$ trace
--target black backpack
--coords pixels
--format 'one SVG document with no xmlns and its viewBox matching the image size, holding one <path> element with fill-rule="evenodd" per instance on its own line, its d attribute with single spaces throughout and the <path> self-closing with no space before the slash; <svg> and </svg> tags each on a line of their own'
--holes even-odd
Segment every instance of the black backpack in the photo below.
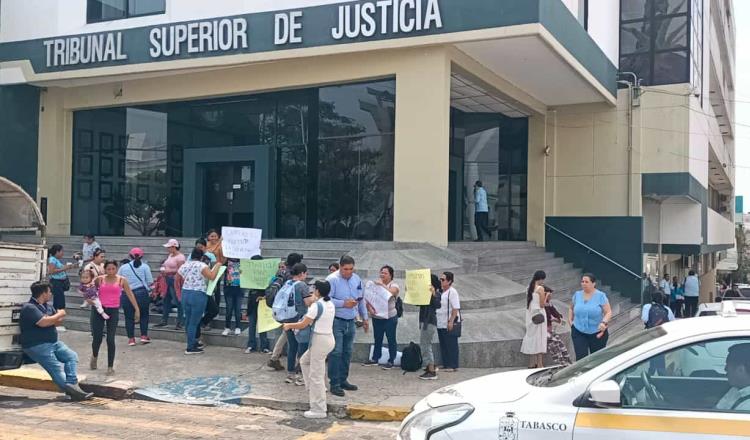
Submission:
<svg viewBox="0 0 750 440">
<path fill-rule="evenodd" d="M 647 329 L 655 327 L 660 325 L 668 321 L 668 311 L 666 307 L 662 305 L 658 304 L 652 303 L 649 311 L 648 318 L 645 326 Z"/>
<path fill-rule="evenodd" d="M 395 304 L 396 314 L 397 312 L 397 317 L 400 318 L 403 316 L 404 308 L 402 299 L 399 296 L 396 300 Z"/>
<path fill-rule="evenodd" d="M 407 372 L 415 372 L 419 370 L 422 366 L 423 360 L 420 346 L 413 342 L 409 342 L 411 343 L 404 349 L 402 353 L 401 364 L 401 368 L 404 372 L 404 375 Z"/>
</svg>

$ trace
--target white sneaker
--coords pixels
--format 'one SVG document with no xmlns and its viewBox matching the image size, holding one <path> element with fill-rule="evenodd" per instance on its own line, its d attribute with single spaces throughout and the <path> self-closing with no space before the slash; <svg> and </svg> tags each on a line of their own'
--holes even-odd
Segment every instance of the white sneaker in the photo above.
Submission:
<svg viewBox="0 0 750 440">
<path fill-rule="evenodd" d="M 240 336 L 241 332 L 241 330 L 238 326 L 238 328 L 235 328 L 234 333 L 235 336 Z"/>
<path fill-rule="evenodd" d="M 86 307 L 87 309 L 89 305 L 88 302 L 84 301 L 83 302 L 80 306 L 80 308 L 85 309 Z"/>
<path fill-rule="evenodd" d="M 227 336 L 229 335 L 231 330 L 229 328 L 225 328 L 223 332 L 222 331 L 222 336 Z"/>
<path fill-rule="evenodd" d="M 310 411 L 305 411 L 303 415 L 304 415 L 305 418 L 312 419 L 323 419 L 327 418 L 327 413 L 318 412 Z"/>
</svg>

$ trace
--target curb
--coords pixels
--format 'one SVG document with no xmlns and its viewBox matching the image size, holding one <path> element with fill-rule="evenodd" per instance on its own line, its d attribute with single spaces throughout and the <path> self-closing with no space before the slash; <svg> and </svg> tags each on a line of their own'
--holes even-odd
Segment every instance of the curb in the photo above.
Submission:
<svg viewBox="0 0 750 440">
<path fill-rule="evenodd" d="M 21 368 L 14 370 L 0 371 L 0 386 L 27 389 L 41 391 L 60 392 L 56 385 L 52 382 L 51 377 L 43 370 L 32 368 Z M 79 375 L 79 384 L 84 391 L 93 392 L 96 397 L 102 397 L 117 400 L 121 400 L 130 397 L 133 392 L 133 383 L 125 381 L 116 381 L 108 384 L 86 382 L 86 377 L 83 375 Z"/>
<path fill-rule="evenodd" d="M 404 420 L 411 411 L 411 408 L 407 407 L 396 407 L 369 405 L 347 405 L 347 413 L 349 417 L 354 420 L 374 421 L 383 422 L 399 422 Z"/>
<path fill-rule="evenodd" d="M 336 403 L 328 403 L 328 413 L 336 418 L 368 421 L 391 422 L 399 422 L 405 419 L 407 415 L 411 412 L 411 408 L 356 404 L 349 405 Z M 286 401 L 260 396 L 246 396 L 240 399 L 240 405 L 255 406 L 284 411 L 305 411 L 309 409 L 308 402 Z"/>
</svg>

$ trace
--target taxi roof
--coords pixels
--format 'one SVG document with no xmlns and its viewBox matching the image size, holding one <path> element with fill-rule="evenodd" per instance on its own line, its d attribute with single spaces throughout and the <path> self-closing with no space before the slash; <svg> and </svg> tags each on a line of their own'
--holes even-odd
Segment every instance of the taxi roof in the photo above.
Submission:
<svg viewBox="0 0 750 440">
<path fill-rule="evenodd" d="M 669 335 L 680 337 L 724 331 L 746 330 L 750 330 L 750 315 L 737 315 L 731 316 L 723 314 L 695 318 L 679 319 L 663 324 L 662 327 Z"/>
</svg>

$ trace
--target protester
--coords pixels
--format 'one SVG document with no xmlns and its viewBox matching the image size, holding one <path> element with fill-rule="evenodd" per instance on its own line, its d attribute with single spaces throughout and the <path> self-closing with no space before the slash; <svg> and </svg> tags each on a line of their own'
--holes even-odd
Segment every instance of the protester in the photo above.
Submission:
<svg viewBox="0 0 750 440">
<path fill-rule="evenodd" d="M 80 278 L 79 290 L 87 304 L 93 305 L 96 311 L 104 320 L 108 320 L 110 317 L 104 310 L 99 297 L 98 288 L 95 284 L 95 277 L 91 270 L 85 270 L 81 273 Z"/>
<path fill-rule="evenodd" d="M 129 253 L 129 261 L 121 266 L 118 271 L 118 275 L 126 278 L 136 298 L 139 308 L 142 312 L 139 324 L 140 332 L 140 340 L 141 344 L 147 344 L 152 341 L 148 335 L 150 296 L 151 287 L 154 282 L 149 265 L 143 262 L 144 252 L 139 248 L 132 248 Z M 123 309 L 125 317 L 125 325 L 129 346 L 136 346 L 135 329 L 134 308 L 127 302 L 123 300 Z"/>
<path fill-rule="evenodd" d="M 355 272 L 355 260 L 346 254 L 339 261 L 340 267 L 338 271 L 328 275 L 327 280 L 331 286 L 331 292 L 330 296 L 336 308 L 333 330 L 335 341 L 335 347 L 329 356 L 328 373 L 329 377 L 331 394 L 341 397 L 345 396 L 345 391 L 355 391 L 359 388 L 348 381 L 350 363 L 354 342 L 356 327 L 354 322 L 358 312 L 362 318 L 365 332 L 369 331 L 368 313 L 363 300 L 363 288 L 361 280 Z"/>
<path fill-rule="evenodd" d="M 461 318 L 460 313 L 460 300 L 459 295 L 453 286 L 454 280 L 454 274 L 451 272 L 443 272 L 439 279 L 441 284 L 441 310 L 437 315 L 437 329 L 441 352 L 441 356 L 443 368 L 446 372 L 454 372 L 458 371 L 459 365 L 459 348 L 458 339 L 460 335 Z"/>
<path fill-rule="evenodd" d="M 274 297 L 276 293 L 287 281 L 291 280 L 291 269 L 296 263 L 301 263 L 304 257 L 302 254 L 294 253 L 290 253 L 287 257 L 285 261 L 280 267 L 273 281 L 267 290 L 265 294 L 266 301 L 268 306 L 272 306 Z M 280 363 L 280 358 L 287 343 L 287 339 L 286 332 L 282 331 L 277 339 L 270 359 L 268 365 L 273 371 L 282 371 L 286 368 Z"/>
<path fill-rule="evenodd" d="M 547 350 L 547 324 L 549 324 L 544 312 L 544 306 L 547 302 L 544 287 L 544 282 L 546 278 L 545 272 L 540 270 L 535 272 L 527 289 L 527 296 L 526 300 L 527 304 L 525 318 L 526 332 L 521 345 L 521 352 L 525 354 L 529 355 L 529 368 L 543 368 L 543 357 Z"/>
<path fill-rule="evenodd" d="M 54 306 L 49 306 L 48 302 L 53 299 L 50 285 L 45 282 L 36 282 L 31 285 L 31 299 L 23 305 L 20 314 L 20 340 L 23 351 L 31 359 L 39 364 L 50 376 L 57 387 L 73 400 L 77 401 L 88 400 L 93 397 L 93 393 L 87 393 L 78 386 L 77 372 L 78 358 L 76 353 L 66 346 L 63 342 L 58 340 L 56 326 L 60 326 L 66 315 L 65 310 L 56 310 Z"/>
<path fill-rule="evenodd" d="M 670 301 L 669 306 L 676 317 L 683 317 L 682 312 L 684 305 L 684 286 L 679 284 L 678 280 L 676 276 L 673 277 L 672 285 Z"/>
<path fill-rule="evenodd" d="M 675 316 L 672 310 L 664 304 L 664 295 L 660 292 L 653 292 L 651 299 L 651 303 L 643 305 L 641 318 L 647 329 L 658 326 L 666 322 L 675 320 Z"/>
<path fill-rule="evenodd" d="M 244 297 L 244 291 L 240 285 L 240 280 L 241 272 L 239 259 L 229 258 L 226 263 L 227 267 L 224 278 L 224 293 L 226 310 L 225 311 L 225 328 L 221 335 L 226 336 L 233 332 L 235 336 L 241 335 L 241 304 Z M 235 325 L 233 328 L 231 324 L 233 315 L 235 319 Z"/>
<path fill-rule="evenodd" d="M 203 350 L 198 343 L 198 331 L 208 298 L 207 287 L 208 280 L 215 280 L 222 263 L 216 262 L 211 269 L 203 262 L 204 252 L 197 247 L 190 254 L 190 260 L 181 266 L 178 270 L 178 274 L 182 282 L 182 299 L 185 316 L 185 327 L 187 339 L 186 355 L 197 354 L 202 354 Z"/>
<path fill-rule="evenodd" d="M 259 303 L 264 300 L 265 294 L 265 290 L 249 289 L 247 305 L 248 335 L 248 339 L 245 351 L 246 354 L 257 352 L 260 349 L 263 354 L 270 353 L 268 337 L 266 332 L 259 333 L 260 347 L 258 347 L 258 339 L 256 335 L 258 323 L 258 317 Z M 250 260 L 261 260 L 264 258 L 260 255 L 255 255 Z M 280 263 L 279 268 L 284 267 Z"/>
<path fill-rule="evenodd" d="M 98 248 L 93 251 L 92 258 L 88 263 L 85 264 L 80 272 L 81 277 L 85 271 L 90 271 L 94 279 L 99 276 L 104 275 L 104 262 L 106 259 L 106 255 L 104 249 Z M 80 308 L 87 308 L 90 304 L 84 296 L 82 304 L 81 303 Z"/>
<path fill-rule="evenodd" d="M 315 301 L 306 282 L 307 276 L 307 268 L 305 264 L 301 263 L 296 263 L 291 269 L 292 280 L 286 282 L 282 289 L 288 288 L 292 288 L 293 301 L 297 314 L 290 322 L 296 323 L 302 320 L 308 310 L 308 306 Z M 287 342 L 287 377 L 286 382 L 301 386 L 305 384 L 301 372 L 297 373 L 297 364 L 298 358 L 304 354 L 309 344 L 309 340 L 305 341 L 300 337 L 297 336 L 294 330 L 286 330 Z"/>
<path fill-rule="evenodd" d="M 315 282 L 312 298 L 317 301 L 311 304 L 303 320 L 297 323 L 290 323 L 284 324 L 284 331 L 301 330 L 312 325 L 312 333 L 308 350 L 299 358 L 305 385 L 309 393 L 310 410 L 304 413 L 304 417 L 312 419 L 327 418 L 327 412 L 325 378 L 325 359 L 335 346 L 335 340 L 333 336 L 333 325 L 335 314 L 335 307 L 330 299 L 330 284 L 326 281 L 319 280 Z"/>
<path fill-rule="evenodd" d="M 587 356 L 606 347 L 609 335 L 607 328 L 612 315 L 612 311 L 606 294 L 596 289 L 596 278 L 593 274 L 587 273 L 582 276 L 581 282 L 582 290 L 577 291 L 573 296 L 571 305 L 569 309 L 569 321 L 571 325 L 571 335 L 577 361 Z"/>
<path fill-rule="evenodd" d="M 441 308 L 441 297 L 442 291 L 440 279 L 436 274 L 431 274 L 431 280 L 430 293 L 431 291 L 430 304 L 419 306 L 420 347 L 423 361 L 425 366 L 424 373 L 418 377 L 424 380 L 437 380 L 437 376 L 433 348 L 433 343 L 437 330 L 437 310 Z"/>
<path fill-rule="evenodd" d="M 331 263 L 328 268 L 329 274 L 337 272 L 339 269 L 339 263 L 335 262 L 333 263 Z"/>
<path fill-rule="evenodd" d="M 489 212 L 487 194 L 481 181 L 477 180 L 474 186 L 475 219 L 475 226 L 477 234 L 477 239 L 474 241 L 483 241 L 485 235 L 490 239 L 489 222 Z"/>
<path fill-rule="evenodd" d="M 700 293 L 700 282 L 694 270 L 690 270 L 685 280 L 684 286 L 685 308 L 684 316 L 689 318 L 696 316 L 698 309 L 698 305 Z"/>
<path fill-rule="evenodd" d="M 105 313 L 110 317 L 106 320 L 92 308 L 90 319 L 91 332 L 93 337 L 92 344 L 92 355 L 89 366 L 93 370 L 97 369 L 97 361 L 106 326 L 106 334 L 108 361 L 107 375 L 113 375 L 116 350 L 115 338 L 119 319 L 119 309 L 122 303 L 124 311 L 126 302 L 133 311 L 133 319 L 139 322 L 141 313 L 148 313 L 148 309 L 141 309 L 127 279 L 117 274 L 118 268 L 117 260 L 110 260 L 105 263 L 105 275 L 100 276 L 94 281 L 98 289 L 98 294 Z"/>
<path fill-rule="evenodd" d="M 551 301 L 553 290 L 547 286 L 544 286 L 545 296 L 545 302 L 544 306 L 547 323 L 547 351 L 556 365 L 566 366 L 572 364 L 567 347 L 558 334 L 554 330 L 552 322 L 563 323 L 563 316 L 555 307 Z"/>
<path fill-rule="evenodd" d="M 374 340 L 374 346 L 372 358 L 367 360 L 364 364 L 366 366 L 377 365 L 382 353 L 383 337 L 386 336 L 388 340 L 389 357 L 387 362 L 380 366 L 385 370 L 392 369 L 394 365 L 398 351 L 398 347 L 396 335 L 398 320 L 396 307 L 396 303 L 400 290 L 399 286 L 393 281 L 394 269 L 390 266 L 386 265 L 381 268 L 378 280 L 374 281 L 375 285 L 384 288 L 390 295 L 388 301 L 388 317 L 379 317 L 375 315 L 375 311 L 371 304 L 366 304 L 369 313 L 372 320 Z"/>
<path fill-rule="evenodd" d="M 168 325 L 168 318 L 174 305 L 177 309 L 176 325 L 174 329 L 181 330 L 184 320 L 184 313 L 181 300 L 177 293 L 175 282 L 176 275 L 180 267 L 186 262 L 186 258 L 184 254 L 180 252 L 180 243 L 175 239 L 171 239 L 162 246 L 167 248 L 169 254 L 162 264 L 160 271 L 160 277 L 163 282 L 157 283 L 163 296 L 161 322 L 154 327 L 164 327 Z"/>
<path fill-rule="evenodd" d="M 209 298 L 206 307 L 205 313 L 201 323 L 203 327 L 203 331 L 210 331 L 212 328 L 212 322 L 220 314 L 221 294 L 221 283 L 217 283 L 213 292 L 209 292 Z M 206 235 L 205 253 L 215 256 L 216 261 L 222 265 L 226 264 L 226 260 L 224 255 L 220 233 L 214 229 L 210 229 Z"/>
<path fill-rule="evenodd" d="M 52 293 L 53 306 L 55 310 L 64 310 L 66 307 L 65 292 L 70 289 L 70 281 L 67 272 L 77 266 L 73 263 L 63 264 L 61 260 L 64 256 L 64 250 L 62 245 L 58 244 L 54 244 L 49 249 L 48 268 L 47 272 Z"/>
</svg>

